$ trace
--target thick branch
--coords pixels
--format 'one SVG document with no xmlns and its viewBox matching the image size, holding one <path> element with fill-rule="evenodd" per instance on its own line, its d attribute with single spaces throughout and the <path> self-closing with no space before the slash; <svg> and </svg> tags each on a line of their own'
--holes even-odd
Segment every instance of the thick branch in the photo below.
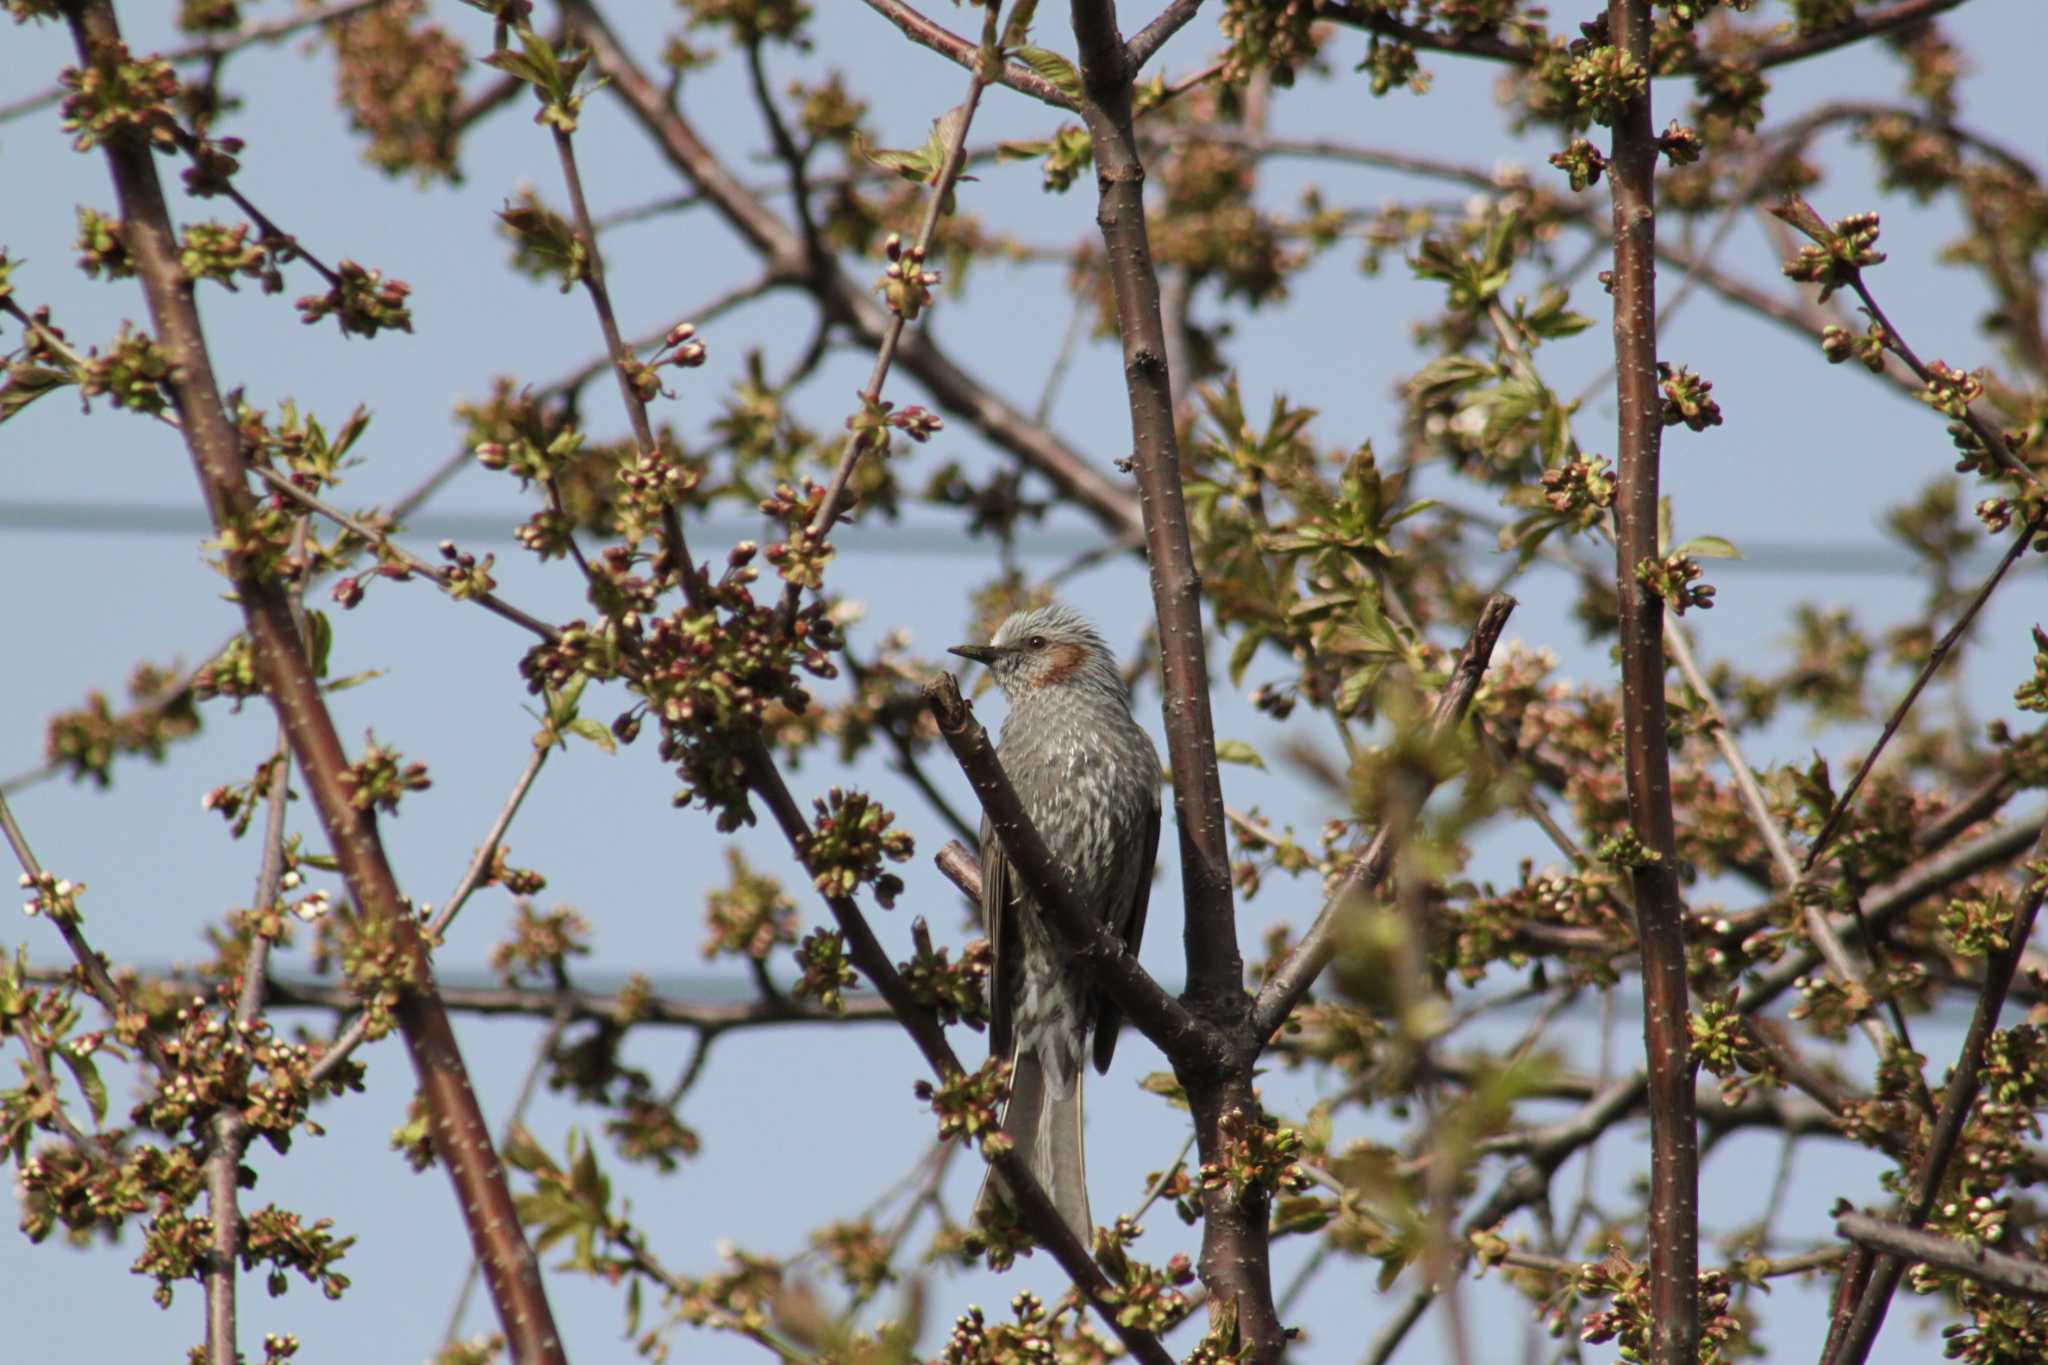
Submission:
<svg viewBox="0 0 2048 1365">
<path fill-rule="evenodd" d="M 1181 855 L 1187 985 L 1183 1001 L 1196 1013 L 1244 1037 L 1246 1002 L 1211 704 L 1199 574 L 1194 563 L 1186 511 L 1158 275 L 1150 254 L 1143 189 L 1145 173 L 1134 130 L 1132 71 L 1112 0 L 1073 0 L 1071 11 L 1083 89 L 1081 114 L 1092 140 L 1105 268 L 1116 308 L 1138 488 L 1161 653 L 1163 711 Z M 1287 1339 L 1273 1298 L 1269 1241 L 1270 1197 L 1256 1184 L 1239 1192 L 1226 1186 L 1203 1188 L 1201 1268 L 1212 1332 L 1228 1334 L 1256 1363 L 1279 1359 Z M 1227 1161 L 1227 1127 L 1260 1112 L 1251 1081 L 1251 1055 L 1233 1058 L 1223 1070 L 1176 1069 L 1187 1091 L 1203 1162 Z"/>
<path fill-rule="evenodd" d="M 1887 9 L 1870 13 L 1816 34 L 1754 48 L 1734 59 L 1742 66 L 1761 69 L 1795 62 L 1922 22 L 1962 4 L 1965 0 L 1903 0 Z M 1536 54 L 1527 46 L 1488 34 L 1433 30 L 1393 20 L 1369 5 L 1326 0 L 1320 11 L 1323 18 L 1394 39 L 1419 49 L 1469 56 L 1520 66 L 1531 65 Z M 1721 59 L 1704 53 L 1655 73 L 1660 76 L 1696 75 Z"/>
<path fill-rule="evenodd" d="M 1922 1263 L 1957 1273 L 2004 1292 L 2032 1299 L 2048 1299 L 2048 1263 L 1974 1246 L 1943 1236 L 1851 1210 L 1835 1215 L 1838 1235 L 1863 1247 L 1908 1261 Z"/>
<path fill-rule="evenodd" d="M 984 812 L 1024 886 L 1046 911 L 1077 962 L 1122 1009 L 1127 1017 L 1179 1067 L 1213 1071 L 1227 1052 L 1227 1043 L 1217 1030 L 1167 993 L 1147 973 L 1127 946 L 1099 919 L 1082 908 L 1057 861 L 1030 820 L 985 731 L 962 696 L 956 678 L 947 672 L 925 688 L 925 699 L 939 731 L 973 785 Z"/>
<path fill-rule="evenodd" d="M 1262 1045 L 1278 1029 L 1330 961 L 1335 949 L 1335 929 L 1342 910 L 1358 895 L 1372 891 L 1384 881 L 1399 850 L 1392 835 L 1393 821 L 1388 821 L 1351 865 L 1298 946 L 1270 973 L 1253 1006 L 1251 1025 Z M 1431 739 L 1443 739 L 1461 722 L 1480 686 L 1493 650 L 1517 601 L 1498 593 L 1487 600 L 1435 708 L 1431 724 Z"/>
<path fill-rule="evenodd" d="M 1131 39 L 1125 50 L 1125 64 L 1134 79 L 1145 65 L 1175 34 L 1195 17 L 1204 0 L 1172 0 L 1156 18 Z"/>
<path fill-rule="evenodd" d="M 1105 0 L 1074 0 L 1073 19 L 1084 89 L 1081 113 L 1093 140 L 1099 199 L 1097 214 L 1121 337 L 1136 470 L 1161 646 L 1165 724 L 1181 848 L 1189 996 L 1196 1008 L 1229 1006 L 1243 995 L 1243 969 L 1236 931 L 1227 834 L 1216 754 L 1198 571 L 1194 564 L 1185 510 L 1158 279 L 1150 254 L 1143 197 L 1144 173 L 1133 130 L 1130 73 L 1113 6 Z"/>
<path fill-rule="evenodd" d="M 1699 1350 L 1697 1140 L 1689 1037 L 1683 906 L 1679 897 L 1665 709 L 1664 602 L 1636 577 L 1637 566 L 1659 559 L 1658 520 L 1662 402 L 1657 367 L 1654 177 L 1658 152 L 1648 83 L 1615 120 L 1612 137 L 1614 342 L 1618 409 L 1617 561 L 1624 754 L 1631 828 L 1642 853 L 1631 869 L 1642 961 L 1644 1026 L 1652 1136 L 1649 1218 L 1651 1365 L 1691 1365 Z M 1650 70 L 1650 0 L 1610 0 L 1608 18 L 1615 43 L 1643 70 Z"/>
<path fill-rule="evenodd" d="M 249 558 L 226 556 L 261 679 L 290 740 L 351 894 L 365 917 L 388 927 L 408 969 L 397 1012 L 429 1116 L 433 1147 L 451 1180 L 511 1349 L 522 1363 L 565 1360 L 541 1280 L 445 1012 L 434 996 L 429 957 L 382 847 L 372 815 L 353 805 L 347 757 L 295 629 L 288 599 L 279 583 L 258 573 Z M 147 297 L 157 339 L 172 358 L 169 379 L 186 439 L 216 528 L 246 525 L 254 508 L 238 433 L 222 404 L 189 280 L 179 267 L 179 246 L 148 145 L 119 136 L 103 144 L 121 209 L 127 246 Z M 90 64 L 121 41 L 110 0 L 83 0 L 66 11 L 82 62 Z"/>
</svg>

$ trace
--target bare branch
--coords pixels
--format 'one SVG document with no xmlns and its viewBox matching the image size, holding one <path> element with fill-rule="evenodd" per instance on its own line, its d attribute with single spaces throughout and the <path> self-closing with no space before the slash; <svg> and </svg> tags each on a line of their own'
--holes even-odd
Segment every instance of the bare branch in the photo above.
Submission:
<svg viewBox="0 0 2048 1365">
<path fill-rule="evenodd" d="M 930 19 L 903 0 L 865 0 L 869 7 L 893 24 L 911 41 L 940 54 L 965 69 L 975 70 L 979 61 L 979 46 Z M 1002 84 L 1056 108 L 1072 110 L 1077 106 L 1069 96 L 1043 77 L 1017 63 L 1005 63 L 998 78 Z"/>
<path fill-rule="evenodd" d="M 2031 1299 L 2048 1299 L 2048 1263 L 1977 1246 L 1854 1211 L 1843 1211 L 1836 1215 L 1837 1234 L 1867 1249 L 1961 1274 L 2000 1291 Z"/>
<path fill-rule="evenodd" d="M 1156 18 L 1131 39 L 1125 49 L 1125 62 L 1134 79 L 1151 58 L 1181 29 L 1195 17 L 1204 0 L 1172 0 Z"/>
<path fill-rule="evenodd" d="M 1699 1350 L 1697 1141 L 1690 1051 L 1684 910 L 1679 894 L 1666 722 L 1662 621 L 1666 605 L 1637 576 L 1637 567 L 1659 559 L 1658 517 L 1662 403 L 1657 366 L 1655 169 L 1658 151 L 1647 81 L 1614 120 L 1610 175 L 1613 202 L 1614 284 L 1613 330 L 1618 407 L 1615 582 L 1619 606 L 1624 756 L 1631 827 L 1640 850 L 1631 870 L 1642 962 L 1644 1033 L 1650 1089 L 1652 1160 L 1649 1210 L 1651 1365 L 1691 1365 Z M 1652 70 L 1650 0 L 1610 0 L 1606 14 L 1615 45 L 1642 71 Z"/>
</svg>

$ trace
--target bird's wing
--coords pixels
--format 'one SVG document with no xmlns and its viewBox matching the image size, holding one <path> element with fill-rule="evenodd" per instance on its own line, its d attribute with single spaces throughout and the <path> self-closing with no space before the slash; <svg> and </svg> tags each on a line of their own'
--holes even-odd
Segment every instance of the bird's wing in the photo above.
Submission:
<svg viewBox="0 0 2048 1365">
<path fill-rule="evenodd" d="M 1135 884 L 1125 905 L 1113 909 L 1110 927 L 1135 958 L 1141 946 L 1148 909 L 1161 826 L 1161 805 L 1155 788 L 1146 814 L 1134 861 Z M 1094 1063 L 1099 1073 L 1106 1073 L 1111 1063 L 1122 1023 L 1121 1008 L 1103 992 L 1096 992 L 1095 1031 L 1093 1050 Z"/>
<path fill-rule="evenodd" d="M 1007 858 L 986 814 L 980 825 L 981 903 L 986 935 L 992 952 L 988 985 L 990 1056 L 1008 1061 L 1012 1052 L 1015 963 L 1011 961 L 1016 940 L 1008 921 L 1012 911 Z"/>
</svg>

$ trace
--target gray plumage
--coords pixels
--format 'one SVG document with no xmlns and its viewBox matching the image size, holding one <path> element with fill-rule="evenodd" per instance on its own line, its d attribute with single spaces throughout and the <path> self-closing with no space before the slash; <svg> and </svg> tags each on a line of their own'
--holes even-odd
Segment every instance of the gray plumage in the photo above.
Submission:
<svg viewBox="0 0 2048 1365">
<path fill-rule="evenodd" d="M 960 646 L 952 652 L 987 664 L 1009 703 L 996 752 L 1034 825 L 1085 906 L 1136 952 L 1142 937 L 1160 829 L 1159 760 L 1151 740 L 1131 716 L 1129 698 L 1106 642 L 1083 617 L 1058 605 L 1012 615 L 987 646 Z M 993 955 L 990 995 L 992 1055 L 1009 1057 L 1012 1091 L 1001 1125 L 1078 1238 L 1093 1246 L 1082 1144 L 1082 1088 L 1091 1031 L 1095 1068 L 1107 1072 L 1122 1022 L 1118 1006 L 1090 986 L 1058 947 L 1040 908 L 1013 876 L 1000 843 L 985 817 L 981 826 L 982 905 Z M 990 1204 L 992 1175 L 977 1201 L 978 1213 Z"/>
</svg>

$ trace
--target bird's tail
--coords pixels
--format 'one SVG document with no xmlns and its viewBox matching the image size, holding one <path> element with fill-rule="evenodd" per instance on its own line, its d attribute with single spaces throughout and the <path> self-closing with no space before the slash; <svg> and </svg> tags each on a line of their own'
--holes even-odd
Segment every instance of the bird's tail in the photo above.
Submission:
<svg viewBox="0 0 2048 1365">
<path fill-rule="evenodd" d="M 1083 1068 L 1077 1064 L 1060 1071 L 1045 1066 L 1039 1053 L 1019 1045 L 1013 1058 L 1010 1097 L 1000 1128 L 1046 1192 L 1058 1212 L 1084 1247 L 1092 1249 L 1094 1229 L 1089 1210 L 1083 1147 Z M 993 1168 L 984 1180 L 976 1205 L 978 1219 L 986 1214 L 998 1192 L 1008 1194 Z"/>
</svg>

